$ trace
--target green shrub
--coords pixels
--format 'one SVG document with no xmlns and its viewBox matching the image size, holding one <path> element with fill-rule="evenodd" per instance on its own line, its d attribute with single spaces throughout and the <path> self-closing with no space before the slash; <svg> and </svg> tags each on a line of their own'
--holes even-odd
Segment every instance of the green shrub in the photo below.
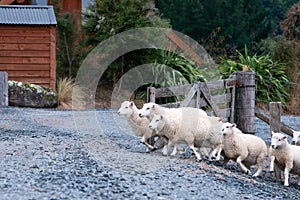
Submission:
<svg viewBox="0 0 300 200">
<path fill-rule="evenodd" d="M 242 71 L 244 67 L 250 69 L 255 72 L 256 90 L 256 100 L 262 103 L 267 103 L 273 101 L 281 101 L 284 105 L 288 97 L 288 85 L 289 81 L 285 73 L 286 68 L 286 64 L 274 61 L 271 59 L 270 55 L 262 55 L 258 56 L 256 54 L 252 56 L 248 54 L 247 48 L 245 48 L 245 52 L 244 56 L 241 52 L 238 52 L 238 58 L 236 61 L 225 58 L 222 58 L 222 62 L 219 66 L 219 69 L 222 74 L 224 79 L 236 71 Z"/>
<path fill-rule="evenodd" d="M 198 67 L 192 59 L 188 58 L 182 54 L 177 53 L 169 51 L 161 51 L 160 57 L 156 61 L 157 65 L 153 66 L 151 72 L 156 79 L 153 83 L 141 88 L 137 91 L 136 96 L 141 99 L 146 99 L 146 87 L 154 87 L 158 88 L 169 87 L 178 85 L 182 85 L 191 84 L 195 82 L 204 82 L 214 79 L 219 79 L 219 77 L 215 70 L 210 70 L 210 68 L 202 68 Z M 177 101 L 182 99 L 180 96 L 175 98 L 166 98 L 159 103 L 165 103 Z M 163 73 L 164 78 L 163 80 L 159 80 L 159 79 Z M 217 75 L 218 77 L 214 76 Z"/>
</svg>

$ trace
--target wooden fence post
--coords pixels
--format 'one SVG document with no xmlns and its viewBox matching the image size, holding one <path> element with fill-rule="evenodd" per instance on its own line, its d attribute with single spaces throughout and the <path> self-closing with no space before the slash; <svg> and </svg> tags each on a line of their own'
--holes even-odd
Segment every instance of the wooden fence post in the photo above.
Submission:
<svg viewBox="0 0 300 200">
<path fill-rule="evenodd" d="M 154 102 L 155 104 L 155 88 L 153 87 L 148 87 L 147 96 L 148 102 Z"/>
<path fill-rule="evenodd" d="M 235 100 L 235 109 L 234 107 L 235 113 L 234 122 L 236 123 L 238 127 L 243 133 L 247 133 L 254 134 L 254 129 L 255 107 L 255 73 L 252 71 L 248 71 L 244 72 L 235 72 L 237 84 Z"/>
<path fill-rule="evenodd" d="M 8 106 L 8 76 L 7 72 L 0 72 L 0 106 Z"/>
<path fill-rule="evenodd" d="M 270 119 L 269 123 L 270 127 L 270 135 L 272 131 L 277 132 L 281 132 L 281 114 L 282 106 L 281 102 L 270 102 L 269 105 Z"/>
<path fill-rule="evenodd" d="M 281 102 L 270 102 L 269 105 L 270 118 L 269 122 L 270 128 L 270 133 L 272 137 L 272 131 L 277 132 L 281 132 L 281 116 L 282 106 Z M 276 162 L 275 160 L 274 167 L 274 175 L 277 179 L 281 179 L 281 171 L 278 167 Z"/>
</svg>

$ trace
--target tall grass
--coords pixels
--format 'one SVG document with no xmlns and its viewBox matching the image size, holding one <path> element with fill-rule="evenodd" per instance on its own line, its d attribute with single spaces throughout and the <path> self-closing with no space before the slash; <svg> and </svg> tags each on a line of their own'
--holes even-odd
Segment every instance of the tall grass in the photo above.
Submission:
<svg viewBox="0 0 300 200">
<path fill-rule="evenodd" d="M 75 84 L 74 79 L 66 77 L 64 78 L 60 78 L 58 81 L 57 87 L 58 101 L 58 108 L 63 109 L 82 109 L 86 107 L 90 102 L 90 101 L 89 97 L 85 91 L 77 85 Z"/>
</svg>

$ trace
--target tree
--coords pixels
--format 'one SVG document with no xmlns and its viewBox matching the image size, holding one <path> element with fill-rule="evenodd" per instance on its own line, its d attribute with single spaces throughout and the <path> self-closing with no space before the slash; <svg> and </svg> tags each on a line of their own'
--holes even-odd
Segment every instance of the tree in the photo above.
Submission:
<svg viewBox="0 0 300 200">
<path fill-rule="evenodd" d="M 229 52 L 231 48 L 243 50 L 245 44 L 250 48 L 262 39 L 267 38 L 269 34 L 278 34 L 278 24 L 283 18 L 285 10 L 297 0 L 294 0 L 240 0 L 204 0 L 200 1 L 186 0 L 156 0 L 156 5 L 161 12 L 163 17 L 169 18 L 172 26 L 176 30 L 182 32 L 190 36 L 194 39 L 202 42 L 205 47 L 205 41 L 209 38 L 211 34 L 215 34 L 218 29 L 218 35 L 214 35 L 217 42 L 222 37 L 223 46 Z"/>
<path fill-rule="evenodd" d="M 84 25 L 82 26 L 82 30 L 84 34 L 85 38 L 85 45 L 94 47 L 101 42 L 113 35 L 135 28 L 145 27 L 152 26 L 169 26 L 168 22 L 164 20 L 160 20 L 161 25 L 154 20 L 157 16 L 149 14 L 154 8 L 151 0 L 113 0 L 115 1 L 107 0 L 94 0 L 83 14 Z M 151 15 L 151 17 L 147 16 Z"/>
<path fill-rule="evenodd" d="M 67 13 L 61 14 L 61 7 L 58 0 L 51 0 L 50 3 L 54 5 L 55 13 L 57 21 L 57 46 L 56 50 L 57 70 L 57 77 L 68 77 L 70 78 L 76 75 L 79 64 L 78 53 L 79 55 L 79 47 L 77 43 L 79 39 L 79 31 L 80 30 L 76 29 L 75 20 L 71 13 Z"/>
<path fill-rule="evenodd" d="M 160 18 L 157 10 L 154 5 L 152 0 L 94 0 L 91 5 L 89 5 L 85 13 L 83 13 L 83 19 L 84 23 L 82 27 L 83 37 L 83 44 L 84 49 L 87 49 L 87 53 L 101 42 L 116 34 L 135 28 L 148 27 L 170 27 L 169 22 Z M 104 76 L 106 79 L 115 83 L 121 75 L 131 68 L 142 63 L 147 63 L 145 60 L 154 55 L 153 51 L 149 50 L 142 50 L 129 53 L 123 56 L 110 65 Z"/>
<path fill-rule="evenodd" d="M 294 39 L 300 42 L 300 3 L 298 3 L 294 5 L 287 11 L 286 16 L 286 17 L 284 20 L 281 24 L 281 26 L 283 30 L 283 35 L 290 40 L 294 40 Z"/>
</svg>

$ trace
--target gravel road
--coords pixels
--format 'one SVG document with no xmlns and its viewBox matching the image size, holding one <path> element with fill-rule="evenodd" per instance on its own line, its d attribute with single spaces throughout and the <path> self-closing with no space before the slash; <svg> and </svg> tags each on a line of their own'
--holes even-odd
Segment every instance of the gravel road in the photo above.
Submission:
<svg viewBox="0 0 300 200">
<path fill-rule="evenodd" d="M 143 145 L 139 143 L 139 138 L 133 136 L 124 118 L 115 115 L 115 111 L 107 109 L 84 111 L 65 111 L 57 110 L 8 107 L 0 107 L 0 199 L 109 199 L 245 199 L 300 199 L 300 186 L 297 185 L 298 177 L 290 176 L 290 187 L 284 187 L 282 182 L 274 178 L 268 171 L 268 162 L 266 162 L 262 177 L 254 178 L 241 172 L 236 163 L 230 162 L 225 166 L 215 162 L 211 163 L 205 160 L 201 162 L 196 162 L 194 157 L 188 149 L 184 154 L 173 157 L 163 157 L 159 151 L 144 154 L 145 149 Z M 269 127 L 256 118 L 255 125 L 255 133 L 270 144 Z M 284 116 L 282 120 L 296 129 L 300 130 L 300 117 Z M 255 166 L 250 171 L 256 171 Z"/>
</svg>

